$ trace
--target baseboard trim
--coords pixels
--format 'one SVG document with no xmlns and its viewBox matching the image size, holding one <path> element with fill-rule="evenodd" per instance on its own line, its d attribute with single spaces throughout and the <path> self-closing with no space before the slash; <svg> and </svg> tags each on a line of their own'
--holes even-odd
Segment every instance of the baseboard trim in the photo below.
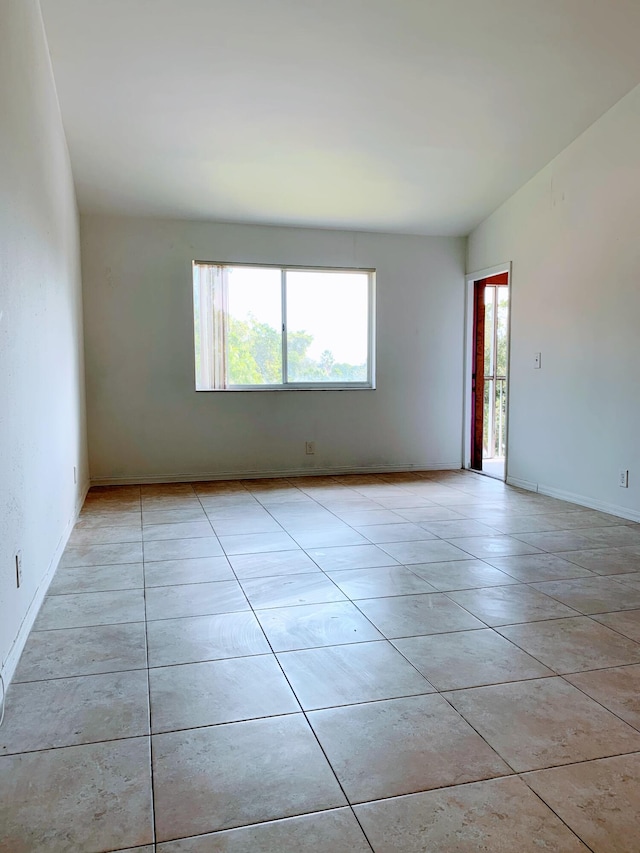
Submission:
<svg viewBox="0 0 640 853">
<path fill-rule="evenodd" d="M 549 486 L 539 485 L 537 491 L 541 494 L 556 498 L 593 509 L 636 522 L 640 522 L 640 512 L 625 507 L 610 503 L 596 500 L 592 498 Z"/>
<path fill-rule="evenodd" d="M 68 540 L 80 513 L 91 483 L 87 481 L 81 491 L 75 506 L 73 515 L 67 524 L 56 547 L 46 572 L 42 579 L 26 612 L 17 634 L 6 658 L 0 669 L 5 685 L 5 691 L 9 687 L 26 642 L 67 544 Z"/>
<path fill-rule="evenodd" d="M 382 465 L 364 466 L 336 466 L 324 467 L 246 471 L 204 472 L 185 474 L 142 475 L 125 477 L 102 477 L 92 478 L 91 485 L 96 486 L 192 482 L 229 480 L 299 477 L 304 476 L 328 476 L 348 474 L 375 474 L 446 470 L 461 470 L 461 462 L 458 460 L 454 462 Z"/>
<path fill-rule="evenodd" d="M 531 481 L 520 479 L 515 477 L 507 476 L 506 481 L 508 485 L 512 486 L 529 491 L 538 492 L 539 490 L 538 484 Z"/>
</svg>

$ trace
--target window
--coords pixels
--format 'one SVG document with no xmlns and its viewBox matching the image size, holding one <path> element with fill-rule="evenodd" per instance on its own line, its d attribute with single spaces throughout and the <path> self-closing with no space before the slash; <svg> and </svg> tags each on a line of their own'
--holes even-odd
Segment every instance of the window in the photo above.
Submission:
<svg viewBox="0 0 640 853">
<path fill-rule="evenodd" d="M 224 390 L 373 388 L 373 336 L 374 270 L 257 266 L 193 262 L 196 390 Z"/>
</svg>

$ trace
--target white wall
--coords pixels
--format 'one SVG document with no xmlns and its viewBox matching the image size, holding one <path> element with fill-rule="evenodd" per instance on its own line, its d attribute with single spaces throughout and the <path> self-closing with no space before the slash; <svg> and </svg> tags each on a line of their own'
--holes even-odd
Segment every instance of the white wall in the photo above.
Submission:
<svg viewBox="0 0 640 853">
<path fill-rule="evenodd" d="M 512 340 L 510 390 L 509 476 L 536 485 L 543 491 L 571 493 L 587 504 L 615 507 L 629 517 L 640 519 L 640 92 L 639 86 L 591 127 L 469 236 L 467 269 L 473 271 L 512 259 Z M 620 468 L 630 469 L 629 490 L 618 488 L 617 477 Z M 542 370 L 533 370 L 533 353 L 542 352 Z"/>
<path fill-rule="evenodd" d="M 37 0 L 4 0 L 0 5 L 0 348 L 0 660 L 5 680 L 9 680 L 22 644 L 60 554 L 88 478 L 85 431 L 78 220 L 69 160 Z M 15 553 L 20 548 L 23 555 L 23 585 L 16 587 Z M 78 485 L 74 485 L 73 467 L 78 469 Z"/>
<path fill-rule="evenodd" d="M 303 470 L 388 469 L 437 466 L 460 467 L 461 457 L 464 256 L 465 240 L 457 238 L 426 238 L 301 229 L 94 216 L 81 217 L 87 372 L 87 394 L 91 476 L 94 481 L 298 472 Z M 193 259 L 294 264 L 376 267 L 377 271 L 377 391 L 195 392 L 191 265 Z M 316 441 L 316 456 L 304 456 L 304 440 Z"/>
</svg>

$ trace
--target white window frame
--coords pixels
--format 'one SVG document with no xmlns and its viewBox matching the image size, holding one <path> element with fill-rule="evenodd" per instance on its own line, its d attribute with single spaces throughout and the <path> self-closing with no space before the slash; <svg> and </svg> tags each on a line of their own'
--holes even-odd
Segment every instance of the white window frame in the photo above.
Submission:
<svg viewBox="0 0 640 853">
<path fill-rule="evenodd" d="M 310 266 L 270 264 L 247 262 L 228 262 L 193 260 L 192 265 L 192 282 L 194 302 L 194 359 L 195 357 L 195 281 L 196 267 L 201 266 L 234 267 L 246 267 L 266 269 L 277 269 L 281 271 L 282 327 L 281 335 L 283 380 L 282 384 L 240 385 L 228 385 L 224 387 L 198 387 L 197 370 L 195 375 L 197 393 L 260 391 L 284 391 L 375 390 L 375 349 L 376 293 L 376 270 L 371 268 Z M 287 373 L 286 282 L 287 271 L 346 273 L 365 273 L 368 277 L 368 329 L 367 352 L 367 380 L 362 382 L 290 382 L 286 381 Z M 201 333 L 201 359 L 207 358 L 206 376 L 213 376 L 213 354 L 207 355 L 208 347 L 205 342 L 209 338 Z"/>
</svg>

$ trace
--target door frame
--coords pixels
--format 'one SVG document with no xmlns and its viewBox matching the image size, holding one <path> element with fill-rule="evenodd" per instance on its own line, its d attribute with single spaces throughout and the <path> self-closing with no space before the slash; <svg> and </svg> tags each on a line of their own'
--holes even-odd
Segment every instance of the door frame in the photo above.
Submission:
<svg viewBox="0 0 640 853">
<path fill-rule="evenodd" d="M 507 353 L 507 421 L 505 435 L 505 483 L 508 479 L 508 466 L 510 423 L 511 377 L 511 328 L 512 306 L 512 265 L 510 261 L 492 267 L 467 273 L 465 277 L 465 310 L 463 408 L 463 468 L 471 470 L 472 444 L 474 436 L 472 423 L 473 409 L 472 395 L 473 383 L 472 379 L 475 341 L 474 324 L 475 282 L 496 275 L 507 273 L 508 279 L 507 283 L 509 304 Z"/>
</svg>

